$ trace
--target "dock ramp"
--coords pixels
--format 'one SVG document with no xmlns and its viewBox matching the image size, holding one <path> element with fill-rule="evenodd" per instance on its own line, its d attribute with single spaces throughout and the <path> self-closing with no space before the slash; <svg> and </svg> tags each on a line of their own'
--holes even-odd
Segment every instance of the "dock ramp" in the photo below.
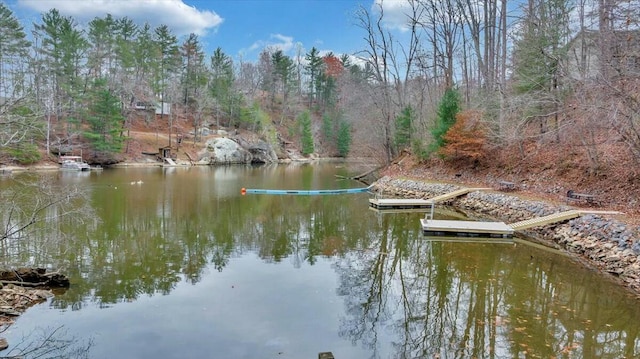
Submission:
<svg viewBox="0 0 640 359">
<path fill-rule="evenodd" d="M 621 214 L 621 212 L 611 211 L 600 211 L 578 210 L 570 210 L 541 217 L 533 218 L 509 224 L 510 227 L 517 231 L 528 229 L 530 228 L 542 226 L 550 224 L 562 222 L 568 220 L 579 217 L 585 214 L 599 214 L 610 215 Z"/>
<path fill-rule="evenodd" d="M 491 188 L 463 188 L 458 190 L 448 193 L 431 198 L 432 199 L 428 199 L 434 203 L 442 202 L 451 199 L 464 195 L 470 192 L 482 190 L 487 190 Z"/>
</svg>

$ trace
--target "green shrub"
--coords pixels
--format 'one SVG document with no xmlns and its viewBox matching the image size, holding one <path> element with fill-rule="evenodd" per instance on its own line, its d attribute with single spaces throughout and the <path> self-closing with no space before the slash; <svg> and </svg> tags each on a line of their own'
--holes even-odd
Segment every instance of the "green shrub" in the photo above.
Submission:
<svg viewBox="0 0 640 359">
<path fill-rule="evenodd" d="M 37 162 L 41 160 L 41 155 L 38 150 L 37 145 L 33 144 L 22 144 L 17 147 L 11 148 L 7 148 L 6 152 L 10 157 L 14 161 L 19 164 L 23 165 L 27 165 L 32 164 Z"/>
</svg>

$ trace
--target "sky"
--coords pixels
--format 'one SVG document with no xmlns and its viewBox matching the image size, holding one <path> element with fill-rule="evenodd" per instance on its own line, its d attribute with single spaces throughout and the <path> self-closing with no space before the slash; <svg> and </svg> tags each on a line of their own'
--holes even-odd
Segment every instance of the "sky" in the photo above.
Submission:
<svg viewBox="0 0 640 359">
<path fill-rule="evenodd" d="M 109 13 L 115 17 L 129 17 L 139 24 L 147 22 L 154 27 L 166 23 L 180 40 L 184 40 L 190 33 L 197 33 L 205 51 L 209 55 L 219 46 L 225 53 L 235 59 L 241 58 L 246 61 L 254 61 L 267 45 L 283 50 L 288 55 L 294 57 L 300 47 L 305 54 L 314 46 L 323 54 L 330 51 L 337 55 L 354 54 L 366 47 L 364 30 L 358 27 L 354 13 L 360 6 L 370 11 L 377 0 L 4 0 L 28 32 L 32 23 L 40 23 L 41 15 L 54 7 L 66 16 L 71 16 L 83 27 L 95 17 L 103 17 Z M 392 21 L 401 11 L 403 0 L 384 0 L 385 14 Z M 400 31 L 399 25 L 389 22 L 389 27 Z"/>
</svg>

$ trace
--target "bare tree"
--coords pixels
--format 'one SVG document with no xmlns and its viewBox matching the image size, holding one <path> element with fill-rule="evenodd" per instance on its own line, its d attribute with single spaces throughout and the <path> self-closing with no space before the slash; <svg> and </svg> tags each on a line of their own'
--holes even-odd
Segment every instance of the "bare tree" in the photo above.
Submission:
<svg viewBox="0 0 640 359">
<path fill-rule="evenodd" d="M 357 25 L 365 31 L 366 49 L 359 53 L 367 68 L 371 69 L 371 78 L 366 83 L 370 91 L 376 108 L 380 111 L 379 124 L 375 126 L 376 138 L 381 143 L 388 163 L 395 155 L 395 150 L 393 145 L 394 131 L 394 119 L 397 112 L 407 104 L 407 83 L 412 73 L 419 49 L 419 21 L 421 17 L 421 10 L 418 1 L 410 0 L 409 5 L 409 11 L 407 15 L 407 27 L 410 31 L 408 43 L 404 45 L 395 39 L 390 31 L 384 27 L 384 8 L 381 1 L 376 3 L 375 14 L 361 6 L 356 13 Z"/>
<path fill-rule="evenodd" d="M 26 238 L 38 229 L 38 223 L 43 222 L 59 221 L 65 219 L 81 223 L 88 219 L 93 217 L 93 209 L 89 206 L 86 192 L 72 186 L 64 187 L 56 186 L 51 180 L 45 177 L 41 177 L 36 181 L 27 181 L 13 180 L 14 184 L 0 193 L 0 199 L 4 205 L 0 215 L 0 242 L 7 244 Z"/>
<path fill-rule="evenodd" d="M 441 1 L 431 0 L 417 0 L 421 10 L 419 12 L 420 16 L 415 20 L 425 29 L 425 33 L 431 46 L 431 50 L 433 54 L 434 67 L 434 71 L 441 70 L 433 75 L 437 78 L 440 73 L 443 79 L 442 83 L 444 88 L 451 88 L 454 84 L 454 74 L 455 72 L 454 61 L 460 37 L 459 35 L 462 28 L 460 12 L 460 8 L 454 0 L 445 0 Z"/>
</svg>

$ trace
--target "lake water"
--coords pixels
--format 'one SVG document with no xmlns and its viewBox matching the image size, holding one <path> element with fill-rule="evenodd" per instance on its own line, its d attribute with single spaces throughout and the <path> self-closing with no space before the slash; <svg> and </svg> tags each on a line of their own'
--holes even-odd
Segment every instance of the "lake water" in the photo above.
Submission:
<svg viewBox="0 0 640 359">
<path fill-rule="evenodd" d="M 62 357 L 115 358 L 317 358 L 319 352 L 331 351 L 336 358 L 630 358 L 640 356 L 640 303 L 615 284 L 562 255 L 522 243 L 504 244 L 430 241 L 421 234 L 419 213 L 380 214 L 368 208 L 368 194 L 308 196 L 241 194 L 241 188 L 278 189 L 329 189 L 363 187 L 357 182 L 339 179 L 336 175 L 357 174 L 360 170 L 334 163 L 250 167 L 136 168 L 87 173 L 45 173 L 54 185 L 79 187 L 89 192 L 91 209 L 82 222 L 49 221 L 29 238 L 3 249 L 4 264 L 20 262 L 60 269 L 71 278 L 72 288 L 27 311 L 3 334 L 16 351 L 50 336 L 47 346 Z M 34 181 L 32 174 L 18 174 L 0 179 L 1 190 L 16 188 L 15 180 Z M 435 218 L 452 216 L 452 209 L 441 208 Z"/>
</svg>

